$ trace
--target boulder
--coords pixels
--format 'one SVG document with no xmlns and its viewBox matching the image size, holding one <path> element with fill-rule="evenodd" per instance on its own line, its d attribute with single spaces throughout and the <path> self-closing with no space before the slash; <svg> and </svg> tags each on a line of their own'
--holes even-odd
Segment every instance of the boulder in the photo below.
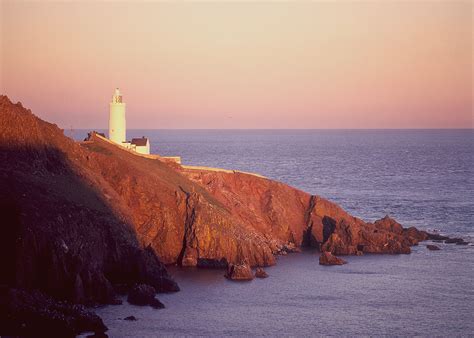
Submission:
<svg viewBox="0 0 474 338">
<path fill-rule="evenodd" d="M 322 265 L 342 265 L 347 263 L 346 261 L 340 258 L 335 256 L 330 252 L 329 252 L 325 251 L 327 252 L 322 252 L 319 258 L 319 264 Z"/>
<path fill-rule="evenodd" d="M 23 336 L 48 336 L 73 337 L 83 332 L 94 332 L 97 334 L 103 334 L 107 329 L 100 317 L 88 310 L 83 305 L 75 305 L 68 302 L 59 302 L 37 290 L 31 291 L 20 289 L 9 289 L 5 287 L 0 287 L 0 313 L 1 325 L 0 330 L 2 335 Z"/>
<path fill-rule="evenodd" d="M 247 264 L 230 264 L 227 269 L 225 276 L 227 278 L 233 280 L 243 281 L 248 280 L 252 280 L 254 277 L 252 273 L 252 271 L 249 265 Z"/>
<path fill-rule="evenodd" d="M 159 300 L 155 298 L 156 292 L 155 288 L 149 285 L 143 284 L 138 284 L 133 287 L 130 291 L 127 300 L 130 304 L 137 305 L 149 305 L 154 308 L 164 308 L 164 306 Z"/>
<path fill-rule="evenodd" d="M 132 316 L 125 317 L 124 320 L 131 321 L 136 321 L 137 319 L 135 316 L 131 315 Z"/>
<path fill-rule="evenodd" d="M 267 278 L 268 276 L 268 275 L 264 269 L 259 267 L 256 269 L 255 276 L 257 278 Z"/>
<path fill-rule="evenodd" d="M 461 238 L 449 238 L 445 240 L 445 243 L 450 244 L 464 243 L 463 242 L 465 241 Z"/>
<path fill-rule="evenodd" d="M 427 239 L 432 240 L 446 240 L 450 238 L 448 236 L 444 236 L 439 234 L 427 233 Z"/>
<path fill-rule="evenodd" d="M 426 245 L 427 249 L 432 251 L 436 251 L 441 249 L 437 246 L 435 245 Z"/>
</svg>

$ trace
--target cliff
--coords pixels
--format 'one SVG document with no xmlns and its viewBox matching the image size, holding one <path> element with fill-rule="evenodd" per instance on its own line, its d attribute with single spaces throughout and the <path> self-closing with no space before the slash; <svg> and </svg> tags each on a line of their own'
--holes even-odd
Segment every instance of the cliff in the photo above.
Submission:
<svg viewBox="0 0 474 338">
<path fill-rule="evenodd" d="M 65 137 L 60 129 L 39 119 L 19 104 L 13 104 L 4 96 L 0 96 L 0 276 L 0 313 L 16 313 L 18 301 L 8 301 L 16 298 L 17 292 L 6 292 L 5 288 L 32 290 L 37 289 L 57 299 L 66 300 L 72 303 L 116 303 L 116 295 L 113 285 L 122 284 L 147 283 L 162 291 L 178 291 L 177 286 L 151 248 L 143 249 L 140 245 L 130 219 L 111 203 L 122 200 L 114 190 L 98 175 L 85 165 L 89 159 L 89 152 L 73 141 Z M 40 298 L 23 296 L 25 307 L 20 313 L 27 313 Z M 43 313 L 39 307 L 35 313 Z M 19 333 L 12 327 L 13 333 Z"/>
<path fill-rule="evenodd" d="M 178 289 L 161 263 L 203 267 L 227 267 L 229 263 L 262 266 L 275 264 L 274 255 L 298 250 L 301 246 L 309 246 L 338 255 L 373 253 L 410 253 L 410 247 L 429 235 L 413 228 L 405 229 L 395 221 L 387 217 L 372 224 L 351 216 L 335 204 L 286 185 L 260 176 L 245 173 L 192 169 L 161 159 L 138 156 L 95 135 L 88 142 L 77 143 L 66 137 L 58 127 L 41 120 L 19 104 L 12 104 L 6 96 L 0 96 L 0 209 L 2 217 L 0 243 L 1 284 L 25 290 L 37 289 L 58 299 L 65 299 L 75 303 L 112 303 L 116 297 L 113 285 L 143 283 L 152 285 L 159 291 L 174 291 Z"/>
<path fill-rule="evenodd" d="M 387 253 L 410 253 L 410 246 L 426 238 L 426 234 L 415 229 L 406 230 L 392 219 L 386 218 L 371 224 L 351 216 L 335 204 L 320 197 L 311 195 L 282 183 L 265 178 L 245 173 L 199 169 L 193 169 L 159 160 L 150 160 L 121 149 L 96 136 L 82 146 L 89 150 L 90 165 L 122 199 L 113 203 L 124 204 L 143 246 L 151 245 L 164 263 L 177 263 L 184 266 L 215 267 L 225 267 L 230 263 L 236 264 L 246 262 L 253 266 L 266 266 L 276 263 L 273 255 L 306 245 L 337 254 Z"/>
</svg>

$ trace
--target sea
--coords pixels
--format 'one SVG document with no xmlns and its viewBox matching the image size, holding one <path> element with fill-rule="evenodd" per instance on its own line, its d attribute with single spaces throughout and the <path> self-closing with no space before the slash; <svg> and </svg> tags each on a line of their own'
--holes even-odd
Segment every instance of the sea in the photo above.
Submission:
<svg viewBox="0 0 474 338">
<path fill-rule="evenodd" d="M 181 288 L 179 293 L 157 295 L 167 308 L 159 310 L 129 305 L 124 298 L 123 305 L 95 308 L 109 329 L 108 336 L 116 337 L 203 336 L 474 336 L 474 246 L 437 243 L 441 251 L 428 251 L 424 242 L 414 247 L 410 255 L 370 255 L 344 257 L 349 263 L 342 266 L 319 266 L 317 254 L 311 250 L 279 257 L 275 266 L 266 268 L 269 278 L 243 282 L 234 282 L 224 279 L 222 270 L 168 267 Z M 181 156 L 183 164 L 217 167 L 258 173 L 336 202 L 353 215 L 370 222 L 388 214 L 404 225 L 474 241 L 474 130 L 128 130 L 128 138 L 146 136 L 151 140 L 151 152 L 167 156 Z M 88 130 L 66 130 L 66 134 L 78 140 L 84 139 Z M 133 314 L 137 321 L 122 320 Z"/>
</svg>

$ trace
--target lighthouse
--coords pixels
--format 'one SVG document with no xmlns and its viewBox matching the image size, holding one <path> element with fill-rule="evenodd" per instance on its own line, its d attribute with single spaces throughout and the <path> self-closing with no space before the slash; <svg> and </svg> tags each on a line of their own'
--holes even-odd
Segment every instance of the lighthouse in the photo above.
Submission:
<svg viewBox="0 0 474 338">
<path fill-rule="evenodd" d="M 119 89 L 120 88 L 116 88 L 114 94 L 110 103 L 109 120 L 109 139 L 114 142 L 121 145 L 126 141 L 126 128 L 125 109 L 126 105 L 122 100 L 122 96 Z"/>
</svg>

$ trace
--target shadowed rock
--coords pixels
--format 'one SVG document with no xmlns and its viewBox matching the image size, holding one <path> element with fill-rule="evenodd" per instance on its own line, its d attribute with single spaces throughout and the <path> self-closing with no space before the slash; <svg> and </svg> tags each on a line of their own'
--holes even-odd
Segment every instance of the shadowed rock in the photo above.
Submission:
<svg viewBox="0 0 474 338">
<path fill-rule="evenodd" d="M 63 135 L 62 131 L 55 125 L 42 121 L 19 104 L 12 104 L 6 96 L 0 96 L 0 213 L 2 217 L 0 243 L 0 283 L 13 290 L 38 290 L 57 299 L 74 303 L 89 304 L 118 304 L 113 284 L 131 285 L 145 281 L 164 291 L 177 288 L 153 250 L 144 251 L 136 235 L 131 215 L 127 211 L 121 196 L 106 183 L 99 169 L 103 163 L 88 150 Z M 58 330 L 62 330 L 61 322 L 56 321 L 57 312 L 70 310 L 64 307 L 56 307 L 56 312 L 48 312 L 52 317 L 42 319 L 51 325 L 49 329 L 54 330 L 53 325 L 58 325 Z M 25 312 L 19 312 L 17 320 L 22 321 L 28 327 L 36 324 L 34 317 Z M 47 308 L 49 303 L 47 298 L 35 297 L 35 304 L 44 301 Z M 21 302 L 21 298 L 11 298 L 15 301 Z M 3 324 L 5 313 L 0 319 Z"/>
<path fill-rule="evenodd" d="M 156 294 L 156 289 L 151 286 L 144 284 L 140 284 L 133 287 L 129 292 L 127 300 L 130 304 L 137 305 L 149 305 L 154 308 L 158 309 L 159 308 L 164 308 L 165 306 L 159 300 L 155 298 Z"/>
<path fill-rule="evenodd" d="M 333 255 L 331 254 L 333 253 L 329 252 L 325 251 L 327 252 L 322 252 L 319 258 L 319 264 L 322 265 L 342 265 L 347 263 L 346 261 L 340 258 Z"/>
<path fill-rule="evenodd" d="M 448 244 L 453 244 L 462 243 L 465 241 L 461 238 L 449 238 L 445 240 L 445 243 Z"/>
<path fill-rule="evenodd" d="M 256 269 L 255 276 L 257 278 L 267 278 L 268 276 L 268 275 L 264 269 L 259 267 Z"/>
<path fill-rule="evenodd" d="M 99 317 L 92 312 L 87 310 L 82 305 L 74 305 L 67 302 L 59 302 L 45 295 L 39 291 L 29 291 L 4 287 L 0 289 L 0 311 L 1 325 L 0 330 L 3 335 L 38 336 L 40 334 L 44 336 L 73 337 L 82 332 L 91 331 L 98 333 L 102 333 L 108 329 Z"/>
<path fill-rule="evenodd" d="M 427 249 L 431 250 L 432 251 L 442 250 L 437 246 L 435 245 L 426 245 Z"/>
</svg>

